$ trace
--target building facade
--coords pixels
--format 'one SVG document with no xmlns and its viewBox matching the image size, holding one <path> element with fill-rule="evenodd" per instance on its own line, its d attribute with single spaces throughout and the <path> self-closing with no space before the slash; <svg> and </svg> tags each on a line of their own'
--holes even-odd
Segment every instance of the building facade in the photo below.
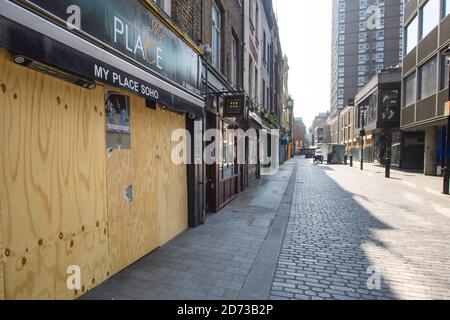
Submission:
<svg viewBox="0 0 450 320">
<path fill-rule="evenodd" d="M 343 109 L 362 87 L 379 71 L 385 68 L 398 66 L 402 62 L 403 32 L 402 26 L 403 18 L 403 0 L 380 1 L 376 0 L 333 0 L 332 53 L 331 108 L 331 114 L 334 119 L 332 126 L 339 115 L 334 115 L 338 110 Z M 339 131 L 340 127 L 335 129 Z"/>
<path fill-rule="evenodd" d="M 345 143 L 353 139 L 353 144 L 347 148 L 347 154 L 354 156 L 355 159 L 361 160 L 361 156 L 362 140 L 364 139 L 364 161 L 378 163 L 384 165 L 387 155 L 390 159 L 394 159 L 394 164 L 400 166 L 401 145 L 397 143 L 397 138 L 400 134 L 400 114 L 401 92 L 401 68 L 391 68 L 380 70 L 359 92 L 355 98 L 355 107 L 346 109 L 341 114 L 341 126 L 346 129 L 341 132 L 341 143 Z M 350 122 L 353 122 L 353 136 L 347 137 Z M 364 122 L 364 134 L 360 135 L 363 129 L 363 120 Z M 353 112 L 353 117 L 349 114 Z"/>
<path fill-rule="evenodd" d="M 187 129 L 203 117 L 205 103 L 199 78 L 201 68 L 200 49 L 184 32 L 175 26 L 169 17 L 173 8 L 166 0 L 162 8 L 149 1 L 117 0 L 91 2 L 81 1 L 40 1 L 14 2 L 1 0 L 0 5 L 0 101 L 3 111 L 0 115 L 0 148 L 15 156 L 2 161 L 0 197 L 8 189 L 8 200 L 2 203 L 0 230 L 2 259 L 0 281 L 5 287 L 5 299 L 75 299 L 186 230 L 189 225 L 191 203 L 195 203 L 191 186 L 197 184 L 186 163 L 172 161 L 172 150 L 176 145 L 171 138 L 173 131 Z M 82 272 L 80 288 L 69 288 L 66 283 L 68 266 L 78 266 Z M 70 10 L 75 8 L 72 23 L 65 25 Z M 81 14 L 81 24 L 77 24 L 77 11 Z"/>
<path fill-rule="evenodd" d="M 433 0 L 425 1 L 409 0 L 405 6 L 405 46 L 403 68 L 403 95 L 401 117 L 401 127 L 404 134 L 403 140 L 406 148 L 410 150 L 403 160 L 410 168 L 423 169 L 426 175 L 440 175 L 445 156 L 445 144 L 446 130 L 444 106 L 448 98 L 448 66 L 442 54 L 443 50 L 448 48 L 450 41 L 450 0 Z"/>
<path fill-rule="evenodd" d="M 327 112 L 325 113 L 321 113 L 317 116 L 316 116 L 314 120 L 311 128 L 312 138 L 312 145 L 315 146 L 320 143 L 331 143 L 331 139 L 330 128 L 327 122 L 330 115 L 330 114 L 331 113 Z"/>
</svg>

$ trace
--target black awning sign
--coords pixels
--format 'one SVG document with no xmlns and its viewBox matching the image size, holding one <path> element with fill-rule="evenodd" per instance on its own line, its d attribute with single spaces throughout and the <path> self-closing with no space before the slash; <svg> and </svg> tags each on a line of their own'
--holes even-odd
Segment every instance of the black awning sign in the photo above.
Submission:
<svg viewBox="0 0 450 320">
<path fill-rule="evenodd" d="M 95 78 L 100 80 L 103 82 L 109 83 L 117 87 L 120 87 L 128 91 L 135 92 L 135 93 L 150 99 L 157 100 L 159 99 L 159 92 L 158 90 L 147 85 L 148 84 L 140 83 L 137 79 L 128 76 L 119 72 L 114 71 L 107 67 L 102 66 L 94 63 L 94 74 Z"/>
</svg>

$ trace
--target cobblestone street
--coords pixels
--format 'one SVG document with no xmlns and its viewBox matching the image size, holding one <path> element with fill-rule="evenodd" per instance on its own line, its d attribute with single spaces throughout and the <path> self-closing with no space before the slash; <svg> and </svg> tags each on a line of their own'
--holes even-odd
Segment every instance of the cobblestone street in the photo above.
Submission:
<svg viewBox="0 0 450 320">
<path fill-rule="evenodd" d="M 447 197 L 439 194 L 440 179 L 427 177 L 417 174 L 394 171 L 390 180 L 385 180 L 382 168 L 368 165 L 363 173 L 358 166 L 352 168 L 343 166 L 314 166 L 310 160 L 299 158 L 282 166 L 278 176 L 264 178 L 220 213 L 210 216 L 206 225 L 186 232 L 168 244 L 147 256 L 86 295 L 85 299 L 308 299 L 450 299 L 450 254 L 449 250 L 450 204 Z"/>
<path fill-rule="evenodd" d="M 394 171 L 391 180 L 384 179 L 384 169 L 367 164 L 366 170 L 361 172 L 358 165 L 352 168 L 343 166 L 315 166 L 309 161 L 300 159 L 290 220 L 279 259 L 271 294 L 271 299 L 450 299 L 450 236 L 448 231 L 450 226 L 450 202 L 447 196 L 439 194 L 442 179 Z"/>
</svg>

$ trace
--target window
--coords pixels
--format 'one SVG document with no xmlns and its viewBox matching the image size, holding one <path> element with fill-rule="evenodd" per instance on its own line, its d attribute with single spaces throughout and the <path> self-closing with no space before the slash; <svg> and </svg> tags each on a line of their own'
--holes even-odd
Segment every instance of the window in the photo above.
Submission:
<svg viewBox="0 0 450 320">
<path fill-rule="evenodd" d="M 425 37 L 438 25 L 439 21 L 440 4 L 439 0 L 429 0 L 421 10 L 421 27 L 420 38 L 422 39 Z"/>
<path fill-rule="evenodd" d="M 258 3 L 256 3 L 255 16 L 255 21 L 256 37 L 256 41 L 259 42 L 259 8 Z"/>
<path fill-rule="evenodd" d="M 254 85 L 255 87 L 255 97 L 258 97 L 259 91 L 259 76 L 257 67 L 255 66 L 254 72 L 255 76 L 255 81 L 254 79 L 255 83 Z"/>
<path fill-rule="evenodd" d="M 171 14 L 171 0 L 153 0 L 153 3 L 161 8 L 166 14 L 170 16 Z"/>
<path fill-rule="evenodd" d="M 406 107 L 416 102 L 416 74 L 414 73 L 406 78 L 404 84 L 404 106 Z"/>
<path fill-rule="evenodd" d="M 253 69 L 254 71 L 253 65 L 253 61 L 251 57 L 249 57 L 249 84 L 248 82 L 249 91 L 251 98 L 252 98 L 256 97 L 253 95 Z"/>
<path fill-rule="evenodd" d="M 419 68 L 419 99 L 421 100 L 427 98 L 431 96 L 437 92 L 437 63 L 438 61 L 436 56 Z"/>
<path fill-rule="evenodd" d="M 418 39 L 418 20 L 417 15 L 413 20 L 406 28 L 406 35 L 405 44 L 406 48 L 405 55 L 412 51 L 414 47 L 416 47 Z"/>
<path fill-rule="evenodd" d="M 220 165 L 221 177 L 222 179 L 226 179 L 234 175 L 235 169 L 235 164 L 237 159 L 237 155 L 236 151 L 237 151 L 233 135 L 229 131 L 231 126 L 225 122 L 221 121 L 222 137 L 221 145 L 222 151 L 221 150 L 222 161 Z"/>
<path fill-rule="evenodd" d="M 237 42 L 235 38 L 235 37 L 232 38 L 231 47 L 231 75 L 230 79 L 233 86 L 236 86 L 238 81 L 237 71 L 238 69 L 238 51 Z"/>
<path fill-rule="evenodd" d="M 212 10 L 212 64 L 218 69 L 220 69 L 220 63 L 221 57 L 220 53 L 221 49 L 221 14 L 219 9 L 217 5 L 213 1 Z"/>
<path fill-rule="evenodd" d="M 443 90 L 449 87 L 449 78 L 450 66 L 449 61 L 445 56 L 441 55 L 442 59 L 441 64 L 441 80 L 440 89 Z"/>
<path fill-rule="evenodd" d="M 263 32 L 263 61 L 266 66 L 267 64 L 267 39 L 265 29 Z"/>
<path fill-rule="evenodd" d="M 450 0 L 443 0 L 443 13 L 444 17 L 445 17 L 450 14 Z"/>
<path fill-rule="evenodd" d="M 267 104 L 266 103 L 266 93 L 265 89 L 266 87 L 266 83 L 264 79 L 263 80 L 263 88 L 265 88 L 261 91 L 263 91 L 262 103 L 265 108 Z"/>
</svg>

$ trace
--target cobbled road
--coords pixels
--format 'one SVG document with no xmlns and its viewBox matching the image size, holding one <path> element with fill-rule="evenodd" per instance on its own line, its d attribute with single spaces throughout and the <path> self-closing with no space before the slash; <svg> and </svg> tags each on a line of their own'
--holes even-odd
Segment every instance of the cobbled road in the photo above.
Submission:
<svg viewBox="0 0 450 320">
<path fill-rule="evenodd" d="M 450 299 L 450 198 L 434 191 L 426 182 L 435 180 L 427 179 L 419 175 L 404 175 L 399 178 L 387 179 L 379 172 L 361 172 L 357 167 L 335 166 L 315 166 L 309 160 L 302 159 L 297 162 L 298 167 L 294 197 L 288 226 L 277 265 L 270 297 L 272 299 L 384 299 Z"/>
</svg>

